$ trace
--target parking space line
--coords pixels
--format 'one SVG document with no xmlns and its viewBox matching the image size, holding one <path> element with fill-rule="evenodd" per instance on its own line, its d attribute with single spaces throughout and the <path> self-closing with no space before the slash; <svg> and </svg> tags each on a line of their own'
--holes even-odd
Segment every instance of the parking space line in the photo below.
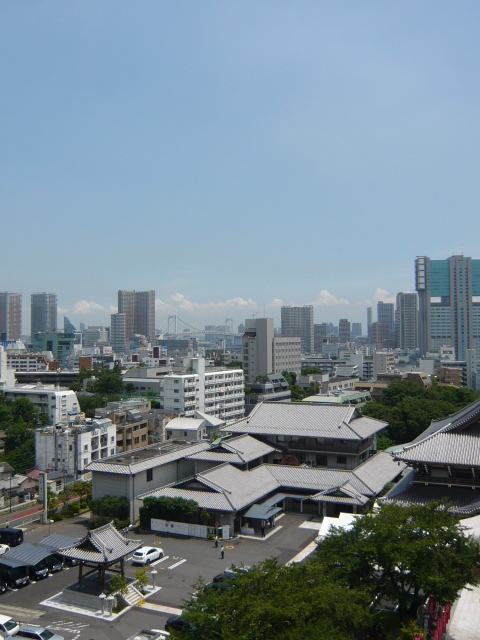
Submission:
<svg viewBox="0 0 480 640">
<path fill-rule="evenodd" d="M 182 564 L 186 562 L 188 560 L 184 559 L 183 559 L 178 562 L 172 565 L 167 568 L 169 570 L 173 569 Z"/>
<path fill-rule="evenodd" d="M 163 556 L 154 562 L 150 564 L 150 566 L 154 566 L 170 558 L 168 557 L 170 556 Z"/>
</svg>

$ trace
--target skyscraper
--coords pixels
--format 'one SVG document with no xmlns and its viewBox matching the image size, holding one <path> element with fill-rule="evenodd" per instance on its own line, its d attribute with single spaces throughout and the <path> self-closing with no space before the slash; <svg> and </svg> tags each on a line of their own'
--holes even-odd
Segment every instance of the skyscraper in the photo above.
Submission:
<svg viewBox="0 0 480 640">
<path fill-rule="evenodd" d="M 347 319 L 339 319 L 339 340 L 340 344 L 345 344 L 351 341 L 351 322 Z"/>
<path fill-rule="evenodd" d="M 118 290 L 118 313 L 125 315 L 125 333 L 127 342 L 134 334 L 140 334 L 145 336 L 150 340 L 155 339 L 155 291 L 153 290 L 139 292 L 134 291 Z"/>
<path fill-rule="evenodd" d="M 371 335 L 372 315 L 372 307 L 368 307 L 367 310 L 367 335 L 369 339 L 371 339 Z"/>
<path fill-rule="evenodd" d="M 281 307 L 281 319 L 282 337 L 301 337 L 302 353 L 314 353 L 314 330 L 313 305 L 306 305 L 301 307 L 289 306 L 285 306 Z"/>
<path fill-rule="evenodd" d="M 126 347 L 125 317 L 125 313 L 117 313 L 111 315 L 111 336 L 110 341 L 112 346 L 115 351 L 121 353 L 125 351 Z"/>
<path fill-rule="evenodd" d="M 396 337 L 396 346 L 402 349 L 411 350 L 415 350 L 418 346 L 418 297 L 416 293 L 402 292 L 398 292 L 396 299 L 395 323 Z"/>
<path fill-rule="evenodd" d="M 0 340 L 9 341 L 20 340 L 22 327 L 22 294 L 11 292 L 0 292 Z"/>
<path fill-rule="evenodd" d="M 467 349 L 475 348 L 479 353 L 480 343 L 480 260 L 457 255 L 444 260 L 433 260 L 425 256 L 418 257 L 415 262 L 416 288 L 419 298 L 418 330 L 421 355 L 431 351 L 439 351 L 442 346 L 454 346 L 457 360 L 465 360 Z"/>
<path fill-rule="evenodd" d="M 31 339 L 33 340 L 36 333 L 45 332 L 57 332 L 57 294 L 53 293 L 43 293 L 35 293 L 31 295 Z"/>
<path fill-rule="evenodd" d="M 388 324 L 389 328 L 390 334 L 389 340 L 392 342 L 391 346 L 394 346 L 395 334 L 395 305 L 392 303 L 386 303 L 380 300 L 377 304 L 377 322 L 381 324 Z"/>
</svg>

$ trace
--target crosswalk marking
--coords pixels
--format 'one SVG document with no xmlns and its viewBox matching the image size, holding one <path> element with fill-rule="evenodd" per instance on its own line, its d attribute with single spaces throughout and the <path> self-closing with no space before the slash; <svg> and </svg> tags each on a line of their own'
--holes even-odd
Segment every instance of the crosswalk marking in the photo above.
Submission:
<svg viewBox="0 0 480 640">
<path fill-rule="evenodd" d="M 167 568 L 169 570 L 173 569 L 182 564 L 187 561 L 185 560 L 187 559 L 183 559 L 172 565 Z"/>
</svg>

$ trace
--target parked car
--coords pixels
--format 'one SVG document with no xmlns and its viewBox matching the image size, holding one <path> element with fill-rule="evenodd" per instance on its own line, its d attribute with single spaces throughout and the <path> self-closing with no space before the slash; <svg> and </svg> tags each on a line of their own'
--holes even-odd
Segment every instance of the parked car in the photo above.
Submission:
<svg viewBox="0 0 480 640">
<path fill-rule="evenodd" d="M 161 548 L 145 546 L 135 551 L 132 557 L 132 562 L 136 564 L 148 565 L 155 561 L 164 556 L 164 552 Z"/>
<path fill-rule="evenodd" d="M 20 545 L 23 541 L 24 537 L 23 532 L 21 529 L 10 528 L 0 528 L 0 543 L 9 545 L 10 546 L 16 546 Z"/>
<path fill-rule="evenodd" d="M 4 615 L 0 615 L 0 634 L 5 637 L 10 637 L 14 636 L 18 633 L 19 629 L 19 624 L 13 620 L 10 616 Z"/>
<path fill-rule="evenodd" d="M 0 544 L 0 555 L 2 555 L 6 553 L 10 550 L 10 546 L 6 544 Z"/>
<path fill-rule="evenodd" d="M 54 633 L 49 630 L 38 625 L 26 624 L 21 627 L 17 633 L 16 637 L 28 638 L 38 640 L 64 640 L 64 637 Z"/>
<path fill-rule="evenodd" d="M 177 631 L 179 632 L 184 631 L 188 631 L 193 630 L 191 624 L 181 616 L 173 616 L 167 619 L 165 626 L 165 631 Z"/>
<path fill-rule="evenodd" d="M 213 579 L 213 583 L 223 582 L 227 580 L 231 579 L 240 574 L 247 573 L 252 570 L 251 567 L 245 566 L 241 566 L 232 568 L 228 569 L 225 569 L 223 573 L 215 575 Z"/>
<path fill-rule="evenodd" d="M 6 582 L 1 582 L 0 580 L 0 594 L 3 593 L 4 593 L 8 590 L 8 586 Z"/>
</svg>

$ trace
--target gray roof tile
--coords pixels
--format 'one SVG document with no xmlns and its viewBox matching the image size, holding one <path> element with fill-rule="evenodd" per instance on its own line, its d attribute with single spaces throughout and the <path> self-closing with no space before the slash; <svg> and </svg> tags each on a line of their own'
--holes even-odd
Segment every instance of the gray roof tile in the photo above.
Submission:
<svg viewBox="0 0 480 640">
<path fill-rule="evenodd" d="M 361 440 L 369 437 L 387 426 L 385 422 L 362 416 L 355 407 L 320 405 L 316 403 L 271 403 L 265 402 L 257 405 L 249 416 L 222 429 L 223 432 L 234 433 L 247 433 L 253 435 L 285 435 L 311 437 L 322 437 L 346 440 Z"/>
<path fill-rule="evenodd" d="M 116 530 L 112 523 L 110 523 L 101 527 L 91 531 L 82 539 L 70 547 L 62 549 L 62 555 L 69 558 L 101 564 L 111 564 L 130 554 L 143 545 L 142 540 L 126 539 L 120 532 Z"/>
</svg>

